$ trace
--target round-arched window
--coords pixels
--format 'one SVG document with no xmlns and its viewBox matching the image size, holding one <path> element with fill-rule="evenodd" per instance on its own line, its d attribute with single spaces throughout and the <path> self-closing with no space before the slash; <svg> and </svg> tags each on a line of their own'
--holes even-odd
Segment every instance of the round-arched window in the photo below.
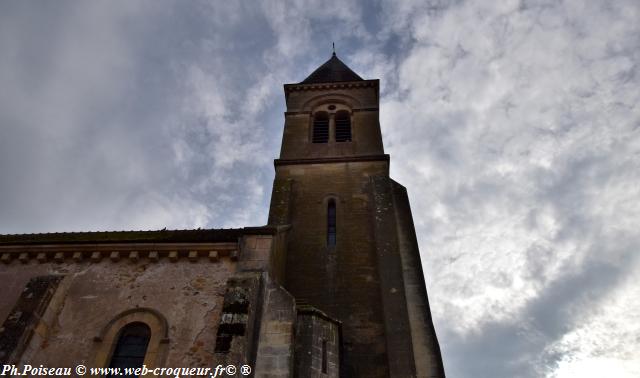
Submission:
<svg viewBox="0 0 640 378">
<path fill-rule="evenodd" d="M 111 359 L 109 367 L 116 368 L 137 368 L 142 367 L 151 335 L 151 330 L 147 324 L 140 322 L 134 322 L 126 325 L 120 331 Z"/>
</svg>

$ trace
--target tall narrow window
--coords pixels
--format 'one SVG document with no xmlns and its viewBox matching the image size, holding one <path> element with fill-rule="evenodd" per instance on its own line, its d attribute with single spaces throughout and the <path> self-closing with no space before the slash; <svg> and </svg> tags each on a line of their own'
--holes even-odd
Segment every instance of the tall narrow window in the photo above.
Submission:
<svg viewBox="0 0 640 378">
<path fill-rule="evenodd" d="M 312 143 L 327 143 L 329 139 L 329 115 L 325 112 L 319 112 L 315 114 L 313 125 Z"/>
<path fill-rule="evenodd" d="M 335 136 L 336 142 L 346 142 L 352 140 L 351 126 L 350 115 L 347 111 L 338 111 L 335 116 Z"/>
<path fill-rule="evenodd" d="M 137 368 L 142 367 L 149 342 L 151 332 L 149 327 L 145 324 L 141 322 L 133 322 L 123 327 L 118 338 L 117 344 L 114 349 L 109 367 L 116 368 Z"/>
<path fill-rule="evenodd" d="M 323 339 L 322 342 L 322 367 L 321 365 L 322 372 L 323 374 L 327 374 L 327 341 Z"/>
<path fill-rule="evenodd" d="M 327 214 L 327 244 L 330 248 L 336 245 L 336 206 L 335 202 L 332 198 L 328 203 Z"/>
</svg>

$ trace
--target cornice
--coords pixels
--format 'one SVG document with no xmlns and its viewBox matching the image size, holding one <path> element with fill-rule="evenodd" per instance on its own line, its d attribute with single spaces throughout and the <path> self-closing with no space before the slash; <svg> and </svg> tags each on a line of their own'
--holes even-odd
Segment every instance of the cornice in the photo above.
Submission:
<svg viewBox="0 0 640 378">
<path fill-rule="evenodd" d="M 23 245 L 66 244 L 112 244 L 135 243 L 208 243 L 235 242 L 244 235 L 273 235 L 278 231 L 272 226 L 263 226 L 259 227 L 249 227 L 230 229 L 216 229 L 164 230 L 132 231 L 107 231 L 85 232 L 38 233 L 34 234 L 0 234 L 0 246 Z"/>
<path fill-rule="evenodd" d="M 8 265 L 15 261 L 24 264 L 34 261 L 41 264 L 50 263 L 80 263 L 85 262 L 98 263 L 104 260 L 115 262 L 128 260 L 133 263 L 143 260 L 150 262 L 157 262 L 164 259 L 177 263 L 180 259 L 192 262 L 197 262 L 202 259 L 217 263 L 223 256 L 234 261 L 238 259 L 238 252 L 239 248 L 237 243 L 144 243 L 128 244 L 115 244 L 59 245 L 0 246 L 0 262 Z"/>
<path fill-rule="evenodd" d="M 305 164 L 322 164 L 331 163 L 354 162 L 383 161 L 388 163 L 390 160 L 390 156 L 387 154 L 382 154 L 378 155 L 369 155 L 357 156 L 337 157 L 312 158 L 294 159 L 274 159 L 274 166 L 294 165 Z"/>
<path fill-rule="evenodd" d="M 323 319 L 335 324 L 340 328 L 343 323 L 338 320 L 331 317 L 327 314 L 318 309 L 313 306 L 306 304 L 296 304 L 296 308 L 298 315 L 306 315 L 315 316 Z"/>
<path fill-rule="evenodd" d="M 367 80 L 347 82 L 336 82 L 322 83 L 304 84 L 300 83 L 294 84 L 284 84 L 284 90 L 287 95 L 292 92 L 299 91 L 323 91 L 335 89 L 347 89 L 354 88 L 379 87 L 379 79 L 373 80 Z"/>
<path fill-rule="evenodd" d="M 295 116 L 302 115 L 309 116 L 313 114 L 313 112 L 311 111 L 288 111 L 284 112 L 285 117 L 288 116 Z M 353 113 L 360 112 L 375 112 L 379 111 L 379 107 L 370 107 L 366 108 L 356 108 L 352 109 Z"/>
</svg>

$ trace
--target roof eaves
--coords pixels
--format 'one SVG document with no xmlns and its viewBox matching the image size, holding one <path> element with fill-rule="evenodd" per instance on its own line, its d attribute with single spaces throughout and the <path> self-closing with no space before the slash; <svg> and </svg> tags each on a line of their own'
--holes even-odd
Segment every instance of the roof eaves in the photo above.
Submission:
<svg viewBox="0 0 640 378">
<path fill-rule="evenodd" d="M 0 234 L 0 245 L 64 244 L 107 243 L 119 243 L 126 242 L 143 243 L 148 242 L 161 243 L 184 242 L 236 242 L 242 235 L 253 234 L 274 235 L 278 229 L 269 226 L 253 227 L 222 229 L 158 230 L 136 231 L 111 231 L 44 233 L 26 234 Z"/>
</svg>

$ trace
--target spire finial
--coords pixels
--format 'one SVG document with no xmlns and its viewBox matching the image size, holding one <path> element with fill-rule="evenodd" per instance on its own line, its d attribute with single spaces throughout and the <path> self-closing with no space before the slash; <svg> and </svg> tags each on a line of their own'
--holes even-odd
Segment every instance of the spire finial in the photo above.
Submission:
<svg viewBox="0 0 640 378">
<path fill-rule="evenodd" d="M 332 51 L 332 56 L 336 56 L 335 48 L 335 44 L 336 43 L 332 42 L 332 47 L 333 53 Z"/>
</svg>

